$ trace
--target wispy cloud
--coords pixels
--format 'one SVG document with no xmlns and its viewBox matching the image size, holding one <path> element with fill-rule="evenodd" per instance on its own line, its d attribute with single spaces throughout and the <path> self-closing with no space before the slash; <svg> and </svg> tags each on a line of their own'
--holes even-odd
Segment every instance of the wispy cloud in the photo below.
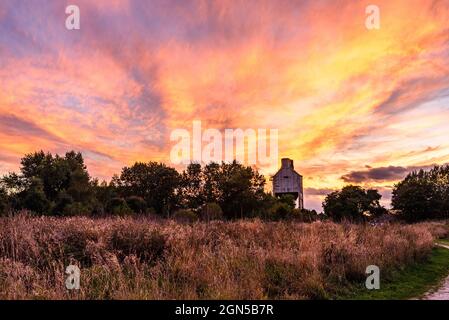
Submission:
<svg viewBox="0 0 449 320">
<path fill-rule="evenodd" d="M 434 165 L 418 166 L 411 166 L 407 167 L 395 166 L 382 167 L 374 168 L 370 168 L 366 170 L 358 171 L 353 171 L 349 173 L 342 176 L 341 179 L 347 183 L 355 183 L 357 184 L 371 182 L 388 182 L 402 180 L 408 174 L 415 171 L 424 170 L 428 170 L 438 164 L 432 164 Z"/>
</svg>

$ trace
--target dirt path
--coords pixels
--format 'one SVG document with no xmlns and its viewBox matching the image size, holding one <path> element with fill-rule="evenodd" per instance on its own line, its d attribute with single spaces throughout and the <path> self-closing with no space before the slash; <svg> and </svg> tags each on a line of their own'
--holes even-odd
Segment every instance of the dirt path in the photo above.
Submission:
<svg viewBox="0 0 449 320">
<path fill-rule="evenodd" d="M 426 293 L 422 298 L 422 299 L 427 300 L 449 300 L 449 276 L 448 276 L 440 287 L 435 290 L 432 290 Z M 449 249 L 449 245 L 437 244 L 438 246 L 443 247 L 447 249 Z"/>
</svg>

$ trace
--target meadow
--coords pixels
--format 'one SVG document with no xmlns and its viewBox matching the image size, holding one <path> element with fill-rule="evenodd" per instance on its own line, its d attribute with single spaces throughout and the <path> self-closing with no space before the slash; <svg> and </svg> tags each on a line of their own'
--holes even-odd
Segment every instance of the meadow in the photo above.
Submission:
<svg viewBox="0 0 449 320">
<path fill-rule="evenodd" d="M 431 254 L 435 239 L 448 237 L 448 224 L 443 222 L 426 222 L 410 225 L 396 223 L 379 225 L 324 222 L 303 223 L 291 221 L 265 222 L 258 220 L 222 221 L 187 223 L 139 217 L 117 218 L 57 217 L 33 217 L 26 214 L 0 218 L 0 299 L 330 299 L 344 297 L 363 287 L 366 279 L 365 269 L 369 265 L 378 265 L 384 282 L 397 272 L 412 265 L 425 262 Z M 80 289 L 70 291 L 65 288 L 65 268 L 70 264 L 77 264 L 81 271 Z"/>
</svg>

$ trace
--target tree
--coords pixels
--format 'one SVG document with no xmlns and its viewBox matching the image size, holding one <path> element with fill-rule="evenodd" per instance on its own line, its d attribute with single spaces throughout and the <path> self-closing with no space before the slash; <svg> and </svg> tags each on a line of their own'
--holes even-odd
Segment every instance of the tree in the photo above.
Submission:
<svg viewBox="0 0 449 320">
<path fill-rule="evenodd" d="M 133 211 L 129 208 L 126 202 L 123 198 L 117 197 L 113 197 L 107 205 L 107 209 L 108 213 L 113 215 L 122 217 L 132 215 Z"/>
<path fill-rule="evenodd" d="M 179 191 L 181 206 L 185 208 L 196 210 L 206 203 L 207 196 L 204 192 L 205 184 L 203 171 L 201 165 L 197 163 L 190 163 L 181 175 L 181 183 Z"/>
<path fill-rule="evenodd" d="M 45 214 L 49 213 L 50 207 L 50 203 L 46 197 L 44 191 L 43 182 L 38 178 L 32 178 L 30 182 L 30 188 L 23 192 L 23 207 L 35 213 L 40 214 Z"/>
<path fill-rule="evenodd" d="M 9 202 L 8 195 L 6 189 L 1 186 L 0 187 L 0 216 L 6 214 L 6 210 L 7 211 L 9 206 Z"/>
<path fill-rule="evenodd" d="M 175 169 L 168 167 L 164 164 L 153 162 L 144 163 L 136 162 L 133 166 L 123 168 L 120 176 L 117 182 L 119 191 L 124 197 L 133 196 L 137 196 L 143 198 L 146 202 L 148 206 L 154 208 L 157 214 L 163 214 L 168 216 L 172 208 L 176 207 L 177 203 L 176 191 L 180 184 L 180 175 Z"/>
<path fill-rule="evenodd" d="M 201 220 L 209 222 L 209 221 L 216 220 L 221 220 L 223 216 L 223 212 L 220 206 L 216 203 L 206 203 L 201 209 L 200 215 L 201 219 Z"/>
<path fill-rule="evenodd" d="M 91 180 L 86 167 L 81 153 L 73 151 L 67 152 L 64 157 L 57 155 L 54 156 L 50 153 L 45 153 L 41 151 L 25 155 L 21 160 L 21 176 L 22 184 L 26 185 L 32 178 L 39 178 L 42 182 L 44 193 L 49 201 L 56 201 L 60 192 L 67 192 L 75 201 L 82 202 L 88 202 L 91 192 Z"/>
<path fill-rule="evenodd" d="M 56 201 L 56 203 L 52 210 L 52 214 L 56 216 L 61 216 L 66 215 L 67 210 L 74 202 L 73 198 L 68 194 L 64 192 L 60 192 Z"/>
<path fill-rule="evenodd" d="M 343 188 L 342 190 L 333 192 L 327 195 L 323 204 L 324 213 L 332 219 L 336 221 L 348 220 L 353 221 L 363 221 L 372 216 L 376 216 L 386 212 L 386 210 L 380 205 L 379 201 L 381 197 L 377 190 L 366 190 L 358 186 L 349 185 Z"/>
<path fill-rule="evenodd" d="M 41 151 L 25 155 L 21 160 L 20 174 L 15 173 L 11 173 L 5 176 L 0 180 L 7 189 L 12 201 L 12 208 L 19 209 L 25 208 L 43 214 L 51 210 L 55 214 L 62 215 L 66 207 L 71 206 L 73 210 L 83 208 L 83 211 L 91 211 L 92 205 L 95 201 L 92 188 L 93 184 L 83 160 L 81 153 L 72 151 L 66 153 L 64 157 L 63 157 Z"/>
<path fill-rule="evenodd" d="M 138 214 L 142 214 L 147 212 L 147 205 L 144 199 L 140 197 L 136 196 L 131 196 L 126 199 L 126 202 L 128 206 L 134 213 Z"/>
<path fill-rule="evenodd" d="M 395 185 L 392 195 L 392 207 L 399 212 L 402 217 L 409 221 L 418 221 L 431 218 L 449 218 L 449 165 L 445 166 L 436 166 L 427 172 L 423 170 L 412 172 L 402 181 Z"/>
<path fill-rule="evenodd" d="M 222 209 L 225 217 L 230 218 L 242 218 L 248 216 L 252 216 L 261 205 L 265 192 L 264 193 L 265 178 L 252 168 L 241 165 L 234 160 L 232 163 L 223 163 L 220 165 L 213 163 L 206 165 L 203 171 L 205 183 L 204 186 L 204 193 L 207 202 L 217 202 Z"/>
</svg>

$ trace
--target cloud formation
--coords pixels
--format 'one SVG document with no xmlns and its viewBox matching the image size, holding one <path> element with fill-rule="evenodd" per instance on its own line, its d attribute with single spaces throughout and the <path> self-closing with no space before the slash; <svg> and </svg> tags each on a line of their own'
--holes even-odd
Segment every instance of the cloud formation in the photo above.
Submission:
<svg viewBox="0 0 449 320">
<path fill-rule="evenodd" d="M 403 167 L 399 166 L 390 166 L 386 167 L 370 168 L 366 170 L 357 171 L 353 171 L 349 173 L 342 176 L 341 178 L 344 182 L 349 183 L 356 183 L 379 182 L 388 182 L 402 180 L 407 174 L 415 171 L 424 170 L 429 170 L 437 164 L 432 165 Z"/>
</svg>

